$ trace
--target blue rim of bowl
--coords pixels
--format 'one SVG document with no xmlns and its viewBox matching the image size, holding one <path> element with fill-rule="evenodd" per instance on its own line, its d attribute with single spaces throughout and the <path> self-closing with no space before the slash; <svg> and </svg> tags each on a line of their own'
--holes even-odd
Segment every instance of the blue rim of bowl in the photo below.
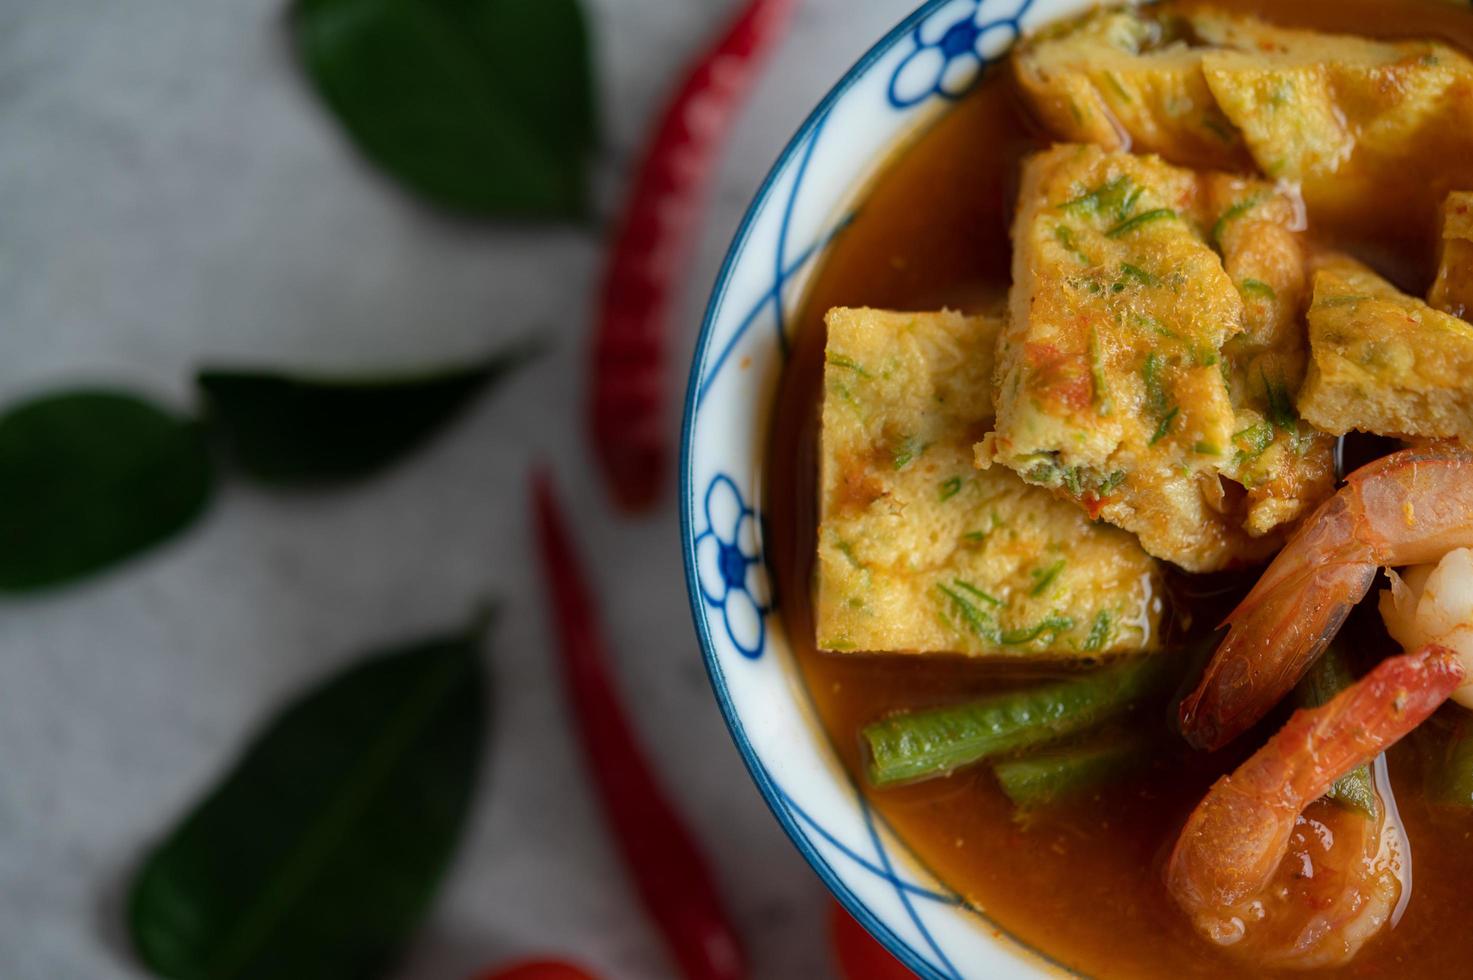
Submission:
<svg viewBox="0 0 1473 980">
<path fill-rule="evenodd" d="M 795 847 L 849 914 L 910 970 L 929 980 L 945 980 L 944 976 L 871 912 L 845 884 L 812 845 L 782 801 L 780 793 L 747 738 L 741 720 L 730 697 L 700 603 L 700 589 L 695 557 L 691 502 L 695 499 L 691 468 L 692 439 L 702 379 L 701 372 L 711 343 L 715 319 L 727 292 L 739 256 L 745 251 L 756 219 L 789 164 L 822 125 L 835 105 L 882 57 L 914 31 L 920 23 L 951 0 L 926 0 L 860 57 L 825 96 L 792 137 L 760 185 L 737 230 L 718 275 L 696 345 L 685 400 L 679 459 L 679 489 L 681 540 L 688 599 L 710 682 L 732 739 L 762 797 Z"/>
</svg>

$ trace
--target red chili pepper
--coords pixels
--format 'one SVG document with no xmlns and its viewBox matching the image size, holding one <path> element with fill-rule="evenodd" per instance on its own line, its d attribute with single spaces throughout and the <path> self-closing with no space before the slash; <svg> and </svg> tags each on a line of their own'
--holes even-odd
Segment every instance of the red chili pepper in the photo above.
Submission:
<svg viewBox="0 0 1473 980">
<path fill-rule="evenodd" d="M 830 932 L 841 980 L 914 980 L 915 975 L 895 958 L 837 903 L 832 902 L 830 912 Z"/>
<path fill-rule="evenodd" d="M 593 597 L 580 567 L 549 476 L 538 472 L 533 479 L 535 521 L 545 578 L 559 638 L 565 685 L 575 713 L 586 759 L 618 847 L 644 905 L 688 980 L 737 980 L 747 975 L 740 941 L 724 909 L 712 873 L 693 836 L 667 798 L 645 758 L 615 690 L 610 652 L 599 623 Z"/>
<path fill-rule="evenodd" d="M 572 964 L 554 960 L 528 960 L 492 970 L 480 975 L 477 980 L 597 980 L 593 975 Z"/>
<path fill-rule="evenodd" d="M 668 448 L 664 416 L 666 340 L 674 290 L 694 249 L 692 239 L 702 195 L 718 149 L 767 52 L 781 36 L 798 0 L 749 0 L 724 34 L 691 68 L 688 76 L 662 115 L 638 171 L 606 266 L 593 349 L 593 393 L 590 422 L 595 451 L 616 502 L 629 512 L 647 509 L 656 503 L 667 480 Z"/>
</svg>

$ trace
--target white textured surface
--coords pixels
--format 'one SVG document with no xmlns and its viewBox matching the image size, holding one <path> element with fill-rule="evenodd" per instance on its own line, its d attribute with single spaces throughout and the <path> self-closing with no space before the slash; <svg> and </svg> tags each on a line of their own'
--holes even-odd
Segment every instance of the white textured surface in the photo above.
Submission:
<svg viewBox="0 0 1473 980">
<path fill-rule="evenodd" d="M 296 74 L 282 32 L 281 0 L 0 2 L 0 400 L 76 379 L 120 380 L 182 401 L 190 369 L 204 360 L 337 369 L 429 364 L 481 351 L 534 326 L 556 339 L 557 349 L 402 470 L 341 495 L 277 496 L 232 483 L 193 534 L 118 572 L 44 599 L 0 605 L 0 975 L 9 980 L 96 980 L 140 976 L 118 926 L 118 894 L 137 855 L 222 770 L 256 723 L 289 694 L 363 649 L 460 622 L 480 596 L 501 596 L 508 610 L 493 642 L 494 740 L 482 795 L 458 862 L 402 976 L 438 980 L 531 952 L 571 954 L 614 979 L 668 976 L 670 970 L 616 863 L 568 736 L 526 530 L 525 473 L 536 458 L 555 464 L 599 581 L 628 699 L 667 779 L 711 849 L 761 978 L 814 977 L 827 972 L 823 891 L 774 824 L 741 766 L 713 703 L 689 625 L 672 500 L 657 519 L 626 525 L 610 520 L 580 443 L 583 346 L 601 242 L 597 233 L 466 226 L 421 208 L 359 162 Z M 708 287 L 747 200 L 790 132 L 840 72 L 911 5 L 905 0 L 807 0 L 793 34 L 766 75 L 726 154 L 684 306 L 689 327 L 676 341 L 679 385 Z M 734 5 L 728 0 L 589 0 L 601 71 L 605 145 L 597 180 L 606 213 L 673 71 Z"/>
</svg>

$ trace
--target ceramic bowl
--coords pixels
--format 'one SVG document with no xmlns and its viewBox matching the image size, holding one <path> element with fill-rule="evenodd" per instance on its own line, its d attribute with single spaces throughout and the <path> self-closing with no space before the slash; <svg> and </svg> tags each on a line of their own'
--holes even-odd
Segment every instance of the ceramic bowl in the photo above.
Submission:
<svg viewBox="0 0 1473 980">
<path fill-rule="evenodd" d="M 919 976 L 939 978 L 1019 978 L 1057 974 L 1058 968 L 966 904 L 925 870 L 866 803 L 827 742 L 801 683 L 771 597 L 761 535 L 764 459 L 778 381 L 789 344 L 790 321 L 811 272 L 891 149 L 969 89 L 987 64 L 1003 56 L 1019 35 L 1085 8 L 1089 0 L 930 0 L 890 32 L 841 79 L 796 134 L 760 188 L 733 242 L 713 292 L 692 366 L 682 438 L 681 481 L 682 543 L 694 621 L 715 693 L 737 746 L 763 796 L 795 845 L 850 913 Z"/>
</svg>

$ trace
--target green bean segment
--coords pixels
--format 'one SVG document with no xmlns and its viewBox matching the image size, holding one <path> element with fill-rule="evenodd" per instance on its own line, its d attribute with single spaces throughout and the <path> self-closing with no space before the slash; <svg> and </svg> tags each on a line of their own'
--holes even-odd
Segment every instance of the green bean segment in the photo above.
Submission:
<svg viewBox="0 0 1473 980">
<path fill-rule="evenodd" d="M 993 766 L 999 785 L 1014 805 L 1023 810 L 1034 810 L 1065 799 L 1082 795 L 1128 773 L 1148 757 L 1149 749 L 1144 739 L 1127 737 L 1083 745 L 1050 750 L 1023 758 L 998 761 Z"/>
<path fill-rule="evenodd" d="M 868 755 L 868 772 L 872 784 L 883 787 L 945 775 L 955 770 L 980 761 L 1046 744 L 1088 729 L 1122 713 L 1139 700 L 1157 690 L 1168 676 L 1166 655 L 1158 653 L 1106 667 L 1077 678 L 991 696 L 976 701 L 892 716 L 863 728 L 862 736 Z"/>
</svg>

